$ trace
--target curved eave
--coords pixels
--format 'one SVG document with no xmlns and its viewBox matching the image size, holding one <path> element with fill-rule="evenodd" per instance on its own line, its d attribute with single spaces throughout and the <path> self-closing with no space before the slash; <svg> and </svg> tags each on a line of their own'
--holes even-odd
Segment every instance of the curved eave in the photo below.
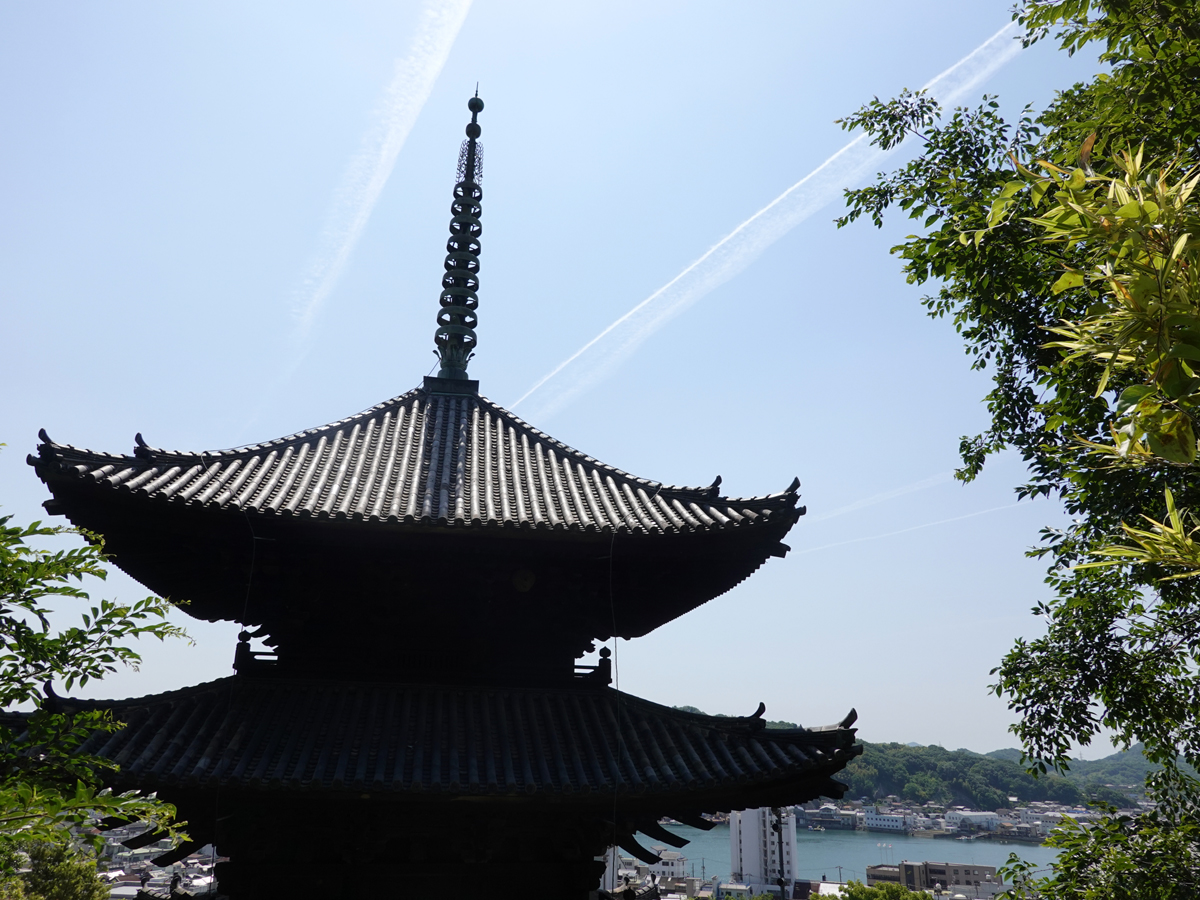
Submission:
<svg viewBox="0 0 1200 900">
<path fill-rule="evenodd" d="M 188 453 L 150 448 L 140 438 L 133 456 L 97 452 L 52 442 L 43 430 L 37 456 L 28 459 L 52 491 L 64 483 L 84 488 L 102 504 L 107 491 L 143 501 L 243 515 L 379 524 L 426 529 L 518 529 L 545 532 L 671 534 L 765 531 L 781 537 L 805 510 L 798 506 L 798 479 L 780 493 L 735 499 L 717 494 L 720 479 L 707 489 L 670 486 L 630 475 L 560 443 L 487 400 L 474 395 L 449 396 L 415 390 L 342 420 L 262 444 L 225 451 Z"/>
<path fill-rule="evenodd" d="M 761 720 L 704 716 L 671 709 L 610 689 L 533 689 L 316 681 L 257 681 L 237 676 L 165 694 L 116 702 L 61 703 L 109 710 L 126 726 L 113 733 L 95 733 L 82 749 L 117 762 L 123 783 L 146 789 L 240 790 L 284 792 L 316 799 L 366 791 L 381 799 L 432 792 L 442 797 L 505 796 L 535 800 L 596 799 L 616 793 L 718 809 L 732 797 L 784 797 L 841 790 L 828 781 L 863 749 L 854 743 L 853 713 L 838 725 L 815 729 L 767 730 Z M 221 739 L 236 733 L 239 741 Z"/>
</svg>

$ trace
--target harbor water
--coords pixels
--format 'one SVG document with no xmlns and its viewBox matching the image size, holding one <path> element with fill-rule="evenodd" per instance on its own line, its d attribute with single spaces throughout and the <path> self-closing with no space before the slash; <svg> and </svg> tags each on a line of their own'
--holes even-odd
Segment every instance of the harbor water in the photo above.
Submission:
<svg viewBox="0 0 1200 900">
<path fill-rule="evenodd" d="M 973 864 L 1000 867 L 1012 852 L 1040 867 L 1047 867 L 1058 855 L 1058 850 L 1038 845 L 982 840 L 935 839 L 896 834 L 859 831 L 838 831 L 812 832 L 804 830 L 797 832 L 797 878 L 814 880 L 827 876 L 829 880 L 838 880 L 840 865 L 842 881 L 857 880 L 866 882 L 866 866 L 883 863 L 894 864 L 904 860 L 917 862 L 930 861 Z M 729 879 L 730 872 L 729 825 L 719 825 L 707 832 L 681 825 L 670 825 L 669 830 L 691 842 L 678 851 L 688 859 L 687 872 L 698 877 Z M 640 841 L 650 847 L 651 840 L 641 835 Z"/>
</svg>

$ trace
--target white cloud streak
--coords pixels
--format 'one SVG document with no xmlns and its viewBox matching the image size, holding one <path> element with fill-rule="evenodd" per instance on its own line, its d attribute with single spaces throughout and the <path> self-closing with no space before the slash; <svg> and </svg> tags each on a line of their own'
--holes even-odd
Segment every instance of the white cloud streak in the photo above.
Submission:
<svg viewBox="0 0 1200 900">
<path fill-rule="evenodd" d="M 792 555 L 802 555 L 833 548 L 891 537 L 915 531 L 972 518 L 999 511 L 1014 508 L 1022 504 L 1022 500 L 1013 503 L 986 509 L 971 513 L 912 526 L 897 530 L 875 535 L 866 536 L 795 551 Z"/>
<path fill-rule="evenodd" d="M 337 283 L 395 166 L 396 159 L 434 86 L 470 8 L 471 0 L 429 0 L 421 8 L 415 34 L 407 54 L 396 60 L 393 77 L 356 154 L 352 159 L 335 194 L 315 253 L 296 292 L 292 309 L 295 322 L 293 337 L 297 358 L 306 352 L 314 324 Z"/>
<path fill-rule="evenodd" d="M 810 523 L 823 521 L 851 513 L 903 496 L 953 481 L 953 472 L 945 472 L 916 482 L 873 495 L 834 509 L 826 513 L 816 516 L 805 516 L 805 522 Z"/>
<path fill-rule="evenodd" d="M 889 153 L 872 146 L 862 134 L 845 145 L 797 183 L 738 226 L 666 284 L 630 310 L 546 374 L 510 407 L 514 409 L 540 391 L 536 407 L 522 412 L 525 418 L 543 421 L 610 374 L 650 336 L 691 305 L 741 272 L 772 244 L 837 197 L 846 186 L 860 182 Z M 1020 52 L 1019 27 L 1011 22 L 958 62 L 927 83 L 924 88 L 945 106 L 954 105 Z M 553 389 L 542 390 L 552 382 Z"/>
</svg>

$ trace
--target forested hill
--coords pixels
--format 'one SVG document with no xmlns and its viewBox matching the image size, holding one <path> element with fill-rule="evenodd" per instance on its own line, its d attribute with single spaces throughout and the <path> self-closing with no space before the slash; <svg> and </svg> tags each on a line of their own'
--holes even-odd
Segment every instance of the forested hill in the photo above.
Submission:
<svg viewBox="0 0 1200 900">
<path fill-rule="evenodd" d="M 1086 771 L 1087 764 L 1076 764 L 1066 777 L 1050 774 L 1034 779 L 1006 750 L 984 755 L 965 750 L 949 751 L 937 746 L 910 746 L 893 743 L 863 743 L 865 750 L 836 778 L 849 785 L 847 799 L 869 798 L 874 799 L 894 795 L 915 803 L 931 801 L 943 805 L 964 805 L 983 810 L 1011 807 L 1009 796 L 1015 796 L 1020 801 L 1048 800 L 1073 805 L 1099 800 L 1121 806 L 1128 805 L 1142 779 L 1136 761 L 1145 762 L 1139 751 L 1135 760 L 1115 761 L 1108 766 Z M 1129 786 L 1129 792 L 1112 788 L 1107 784 Z M 1107 777 L 1119 771 L 1122 777 Z"/>
<path fill-rule="evenodd" d="M 1093 799 L 1125 807 L 1139 794 L 1151 764 L 1142 755 L 1140 745 L 1096 761 L 1073 761 L 1066 777 L 1050 774 L 1035 779 L 1020 765 L 1021 751 L 1008 748 L 981 755 L 964 749 L 949 751 L 937 746 L 904 745 L 895 743 L 863 743 L 865 752 L 836 777 L 849 785 L 846 799 L 881 799 L 891 794 L 917 804 L 929 801 L 944 805 L 964 805 L 988 811 L 1012 806 L 1007 797 L 1016 796 L 1021 801 L 1046 800 L 1080 806 Z M 797 728 L 795 722 L 767 721 L 766 728 Z M 677 706 L 682 711 L 705 714 L 694 706 Z"/>
</svg>

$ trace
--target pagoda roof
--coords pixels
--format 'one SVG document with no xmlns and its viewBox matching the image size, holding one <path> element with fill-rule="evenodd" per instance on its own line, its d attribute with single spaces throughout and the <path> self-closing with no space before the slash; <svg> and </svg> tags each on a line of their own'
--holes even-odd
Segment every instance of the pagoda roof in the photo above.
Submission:
<svg viewBox="0 0 1200 900">
<path fill-rule="evenodd" d="M 681 807 L 713 811 L 738 806 L 800 802 L 821 794 L 840 797 L 845 787 L 830 779 L 863 749 L 854 743 L 853 712 L 839 725 L 809 729 L 766 729 L 760 711 L 745 718 L 709 716 L 668 708 L 609 688 L 586 690 L 474 687 L 310 680 L 257 680 L 236 676 L 172 692 L 122 701 L 55 700 L 65 707 L 106 708 L 125 726 L 113 732 L 96 732 L 80 750 L 114 760 L 120 767 L 119 781 L 145 789 L 284 791 L 313 797 L 366 792 L 379 797 L 427 792 L 466 796 L 508 795 L 547 799 L 619 793 L 675 801 Z"/>
<path fill-rule="evenodd" d="M 235 514 L 429 526 L 522 528 L 545 531 L 668 533 L 747 531 L 770 525 L 776 540 L 805 510 L 797 506 L 799 481 L 772 495 L 733 499 L 719 494 L 720 477 L 709 487 L 670 486 L 630 475 L 559 442 L 475 392 L 443 393 L 436 389 L 445 379 L 427 379 L 425 385 L 344 419 L 267 442 L 221 451 L 188 452 L 151 448 L 138 434 L 133 455 L 103 453 L 52 442 L 43 430 L 38 455 L 28 460 L 52 487 L 65 481 L 139 499 Z"/>
</svg>

